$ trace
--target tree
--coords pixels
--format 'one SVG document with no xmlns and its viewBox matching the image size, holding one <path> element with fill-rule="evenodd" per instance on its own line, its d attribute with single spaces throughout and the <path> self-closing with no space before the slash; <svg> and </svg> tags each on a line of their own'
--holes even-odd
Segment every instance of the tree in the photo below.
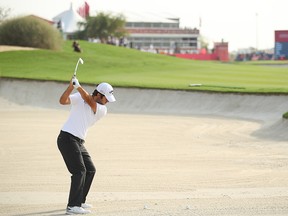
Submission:
<svg viewBox="0 0 288 216">
<path fill-rule="evenodd" d="M 207 39 L 202 35 L 201 34 L 199 40 L 200 38 L 200 44 L 201 48 L 203 48 L 207 50 L 208 50 L 209 43 Z"/>
<path fill-rule="evenodd" d="M 9 15 L 11 11 L 11 9 L 9 8 L 4 8 L 0 7 L 0 23 L 2 23 Z"/>
<path fill-rule="evenodd" d="M 99 38 L 102 44 L 103 43 L 108 43 L 110 37 L 114 37 L 119 38 L 123 37 L 127 35 L 127 33 L 125 29 L 125 25 L 126 21 L 124 16 L 122 15 L 114 16 L 109 13 L 105 14 L 104 12 L 101 12 L 94 17 L 89 17 L 87 18 L 87 22 L 85 28 L 86 33 L 88 38 Z"/>
</svg>

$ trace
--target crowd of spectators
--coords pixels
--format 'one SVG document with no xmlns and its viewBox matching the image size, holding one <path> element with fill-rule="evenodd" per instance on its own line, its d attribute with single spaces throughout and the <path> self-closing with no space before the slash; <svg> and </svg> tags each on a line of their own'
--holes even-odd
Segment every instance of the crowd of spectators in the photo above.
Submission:
<svg viewBox="0 0 288 216">
<path fill-rule="evenodd" d="M 272 60 L 274 59 L 274 55 L 270 53 L 267 53 L 263 51 L 258 51 L 260 52 L 255 52 L 243 54 L 240 54 L 240 53 L 236 55 L 235 61 L 250 61 L 267 60 Z"/>
</svg>

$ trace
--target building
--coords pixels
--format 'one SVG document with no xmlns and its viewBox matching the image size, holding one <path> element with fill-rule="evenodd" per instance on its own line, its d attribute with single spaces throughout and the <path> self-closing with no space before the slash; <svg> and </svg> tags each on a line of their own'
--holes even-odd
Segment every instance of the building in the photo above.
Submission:
<svg viewBox="0 0 288 216">
<path fill-rule="evenodd" d="M 83 23 L 87 21 L 86 20 L 78 14 L 74 8 L 73 7 L 72 2 L 70 8 L 70 9 L 63 12 L 59 14 L 53 18 L 54 23 L 56 23 L 58 29 L 62 32 L 64 39 L 69 39 L 73 38 L 73 35 L 78 31 L 83 30 L 83 26 L 82 29 L 79 25 L 79 23 Z"/>
<path fill-rule="evenodd" d="M 228 46 L 228 42 L 227 42 L 221 41 L 223 42 L 216 42 L 214 43 L 214 47 L 212 51 L 212 53 L 207 52 L 207 51 L 205 48 L 201 49 L 199 53 L 189 54 L 190 53 L 182 54 L 174 54 L 175 57 L 181 58 L 197 60 L 201 60 L 218 61 L 226 62 L 230 61 L 229 57 Z"/>
<path fill-rule="evenodd" d="M 200 47 L 199 36 L 199 30 L 195 28 L 194 29 L 184 28 L 180 28 L 180 20 L 177 18 L 153 18 L 153 16 L 148 16 L 150 17 L 144 19 L 142 15 L 140 18 L 130 17 L 126 18 L 126 25 L 125 29 L 127 30 L 129 34 L 128 39 L 130 47 L 146 51 L 154 51 L 158 53 L 166 53 L 170 54 L 179 53 L 197 53 Z"/>
<path fill-rule="evenodd" d="M 215 42 L 214 45 L 213 53 L 216 57 L 216 61 L 217 60 L 225 62 L 223 61 L 229 61 L 229 55 L 228 46 L 228 42 L 227 42 L 221 41 L 223 42 Z"/>
</svg>

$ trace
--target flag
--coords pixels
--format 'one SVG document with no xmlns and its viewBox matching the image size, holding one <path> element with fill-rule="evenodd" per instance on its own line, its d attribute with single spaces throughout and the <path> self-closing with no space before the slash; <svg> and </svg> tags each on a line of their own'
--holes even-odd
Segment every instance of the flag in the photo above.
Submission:
<svg viewBox="0 0 288 216">
<path fill-rule="evenodd" d="M 80 7 L 79 7 L 77 11 L 80 16 L 84 18 L 88 17 L 89 16 L 89 12 L 90 8 L 89 4 L 85 1 L 84 5 Z"/>
<path fill-rule="evenodd" d="M 88 17 L 90 13 L 88 12 L 90 11 L 90 7 L 86 1 L 85 3 L 85 17 Z"/>
</svg>

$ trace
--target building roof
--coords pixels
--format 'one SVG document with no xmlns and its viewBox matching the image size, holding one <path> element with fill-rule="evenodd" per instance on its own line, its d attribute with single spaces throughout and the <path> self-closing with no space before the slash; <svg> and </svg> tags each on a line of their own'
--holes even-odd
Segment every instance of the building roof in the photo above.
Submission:
<svg viewBox="0 0 288 216">
<path fill-rule="evenodd" d="M 143 13 L 139 13 L 131 11 L 126 11 L 121 13 L 125 16 L 127 22 L 137 22 L 160 23 L 179 23 L 179 18 L 172 15 L 162 14 L 157 14 L 150 12 Z"/>
<path fill-rule="evenodd" d="M 199 30 L 195 28 L 196 29 L 170 29 L 152 28 L 143 28 L 139 29 L 135 28 L 126 28 L 129 33 L 132 34 L 161 34 L 159 35 L 168 34 L 184 34 L 189 35 L 187 34 L 194 35 L 199 35 Z"/>
</svg>

